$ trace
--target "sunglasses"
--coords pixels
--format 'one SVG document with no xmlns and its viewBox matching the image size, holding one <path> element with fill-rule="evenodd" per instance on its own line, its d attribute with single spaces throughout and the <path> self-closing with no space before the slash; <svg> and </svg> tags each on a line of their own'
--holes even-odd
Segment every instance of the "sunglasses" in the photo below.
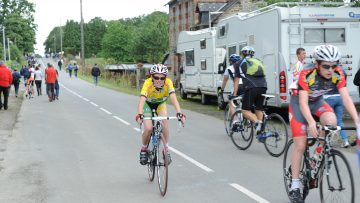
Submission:
<svg viewBox="0 0 360 203">
<path fill-rule="evenodd" d="M 162 80 L 162 81 L 166 79 L 166 77 L 163 77 L 153 76 L 151 77 L 155 80 Z"/>
<path fill-rule="evenodd" d="M 339 65 L 337 64 L 331 66 L 326 64 L 322 64 L 324 65 L 321 65 L 321 67 L 327 70 L 331 69 L 330 68 L 334 69 Z"/>
</svg>

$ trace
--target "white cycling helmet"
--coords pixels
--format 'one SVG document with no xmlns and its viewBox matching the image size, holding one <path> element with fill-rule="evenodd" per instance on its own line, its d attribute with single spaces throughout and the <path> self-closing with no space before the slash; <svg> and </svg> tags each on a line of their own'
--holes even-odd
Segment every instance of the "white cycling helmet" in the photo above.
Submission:
<svg viewBox="0 0 360 203">
<path fill-rule="evenodd" d="M 161 64 L 156 64 L 152 66 L 150 70 L 150 73 L 151 75 L 156 74 L 162 74 L 167 75 L 168 73 L 168 69 L 165 65 Z"/>
<path fill-rule="evenodd" d="M 341 55 L 337 47 L 332 45 L 318 45 L 320 46 L 316 46 L 313 53 L 313 58 L 314 56 L 315 60 L 325 61 L 334 62 L 339 61 L 341 57 Z"/>
<path fill-rule="evenodd" d="M 255 52 L 254 48 L 250 46 L 246 46 L 241 49 L 241 53 L 245 56 L 251 55 L 249 56 L 253 57 L 255 53 Z"/>
</svg>

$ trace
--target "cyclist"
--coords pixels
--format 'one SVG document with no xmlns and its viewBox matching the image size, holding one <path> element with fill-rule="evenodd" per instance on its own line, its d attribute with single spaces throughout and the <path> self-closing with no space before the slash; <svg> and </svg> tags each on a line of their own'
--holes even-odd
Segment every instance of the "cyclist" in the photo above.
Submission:
<svg viewBox="0 0 360 203">
<path fill-rule="evenodd" d="M 242 101 L 242 110 L 244 117 L 255 123 L 256 133 L 260 132 L 261 128 L 263 113 L 262 114 L 264 99 L 265 98 L 261 95 L 266 93 L 267 88 L 267 84 L 264 71 L 264 66 L 260 60 L 253 57 L 255 53 L 254 47 L 247 46 L 241 49 L 241 54 L 242 60 L 238 61 L 234 64 L 235 76 L 234 83 L 237 84 L 242 77 L 244 89 L 244 93 Z M 233 96 L 237 96 L 238 86 L 235 85 L 234 88 Z M 255 113 L 256 114 L 252 113 L 253 105 L 255 106 Z M 259 140 L 262 138 L 261 135 L 256 136 Z"/>
<path fill-rule="evenodd" d="M 292 162 L 291 166 L 292 176 L 292 182 L 289 197 L 292 202 L 300 203 L 304 202 L 300 192 L 300 184 L 299 175 L 301 160 L 303 154 L 306 146 L 307 132 L 307 127 L 310 134 L 315 137 L 318 135 L 316 124 L 313 115 L 319 117 L 321 125 L 332 125 L 337 126 L 336 117 L 331 107 L 323 100 L 323 95 L 334 89 L 338 89 L 344 103 L 344 105 L 356 124 L 358 123 L 359 119 L 354 105 L 349 95 L 346 85 L 346 81 L 344 73 L 339 66 L 339 61 L 341 57 L 339 50 L 336 46 L 328 45 L 321 45 L 314 48 L 313 56 L 316 61 L 310 68 L 305 69 L 300 72 L 298 84 L 298 93 L 291 95 L 289 108 L 290 124 L 295 145 L 292 154 Z M 312 187 L 317 187 L 316 184 Z"/>
<path fill-rule="evenodd" d="M 136 117 L 136 121 L 140 124 L 144 121 L 144 131 L 142 137 L 142 145 L 140 153 L 140 164 L 145 165 L 148 159 L 148 150 L 147 145 L 149 141 L 152 130 L 152 120 L 143 120 L 144 116 L 152 116 L 152 109 L 155 109 L 159 116 L 167 116 L 166 101 L 168 97 L 169 97 L 176 110 L 178 119 L 184 123 L 186 118 L 184 114 L 181 113 L 180 105 L 178 103 L 172 81 L 168 77 L 167 79 L 168 70 L 166 66 L 161 64 L 156 64 L 150 69 L 150 73 L 151 77 L 145 80 L 144 84 L 142 88 L 139 102 L 137 110 L 138 113 Z M 162 130 L 164 139 L 167 147 L 168 147 L 169 135 L 169 129 L 167 120 L 162 120 L 163 128 Z M 168 149 L 168 153 L 169 163 L 171 162 L 171 158 Z"/>
<path fill-rule="evenodd" d="M 230 54 L 229 60 L 230 66 L 227 67 L 224 73 L 223 80 L 219 94 L 223 93 L 224 90 L 228 81 L 229 77 L 233 80 L 234 80 L 234 75 L 235 73 L 233 65 L 236 62 L 240 60 L 240 56 L 236 54 L 232 54 L 231 56 Z M 242 81 L 240 78 L 239 83 L 238 91 L 237 95 L 239 95 L 243 94 L 242 87 Z M 234 112 L 234 106 L 229 104 L 231 116 Z"/>
</svg>

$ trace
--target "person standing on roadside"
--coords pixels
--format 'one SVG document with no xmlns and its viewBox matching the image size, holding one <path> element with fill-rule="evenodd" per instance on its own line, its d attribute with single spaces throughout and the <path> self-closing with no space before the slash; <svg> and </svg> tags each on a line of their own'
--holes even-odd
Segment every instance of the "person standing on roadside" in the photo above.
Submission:
<svg viewBox="0 0 360 203">
<path fill-rule="evenodd" d="M 37 90 L 37 92 L 38 96 L 42 95 L 42 90 L 41 86 L 42 80 L 42 73 L 40 69 L 40 65 L 38 65 L 35 69 L 35 83 Z"/>
<path fill-rule="evenodd" d="M 0 110 L 1 110 L 3 106 L 6 111 L 8 108 L 8 102 L 9 90 L 13 80 L 11 70 L 5 65 L 3 61 L 0 61 Z M 5 95 L 4 96 L 4 103 L 2 103 L 1 94 Z"/>
<path fill-rule="evenodd" d="M 297 62 L 295 64 L 293 68 L 293 81 L 289 88 L 291 92 L 289 93 L 293 94 L 297 94 L 297 86 L 299 78 L 300 71 L 301 72 L 304 68 L 305 60 L 306 56 L 306 52 L 305 49 L 300 47 L 296 51 L 297 58 Z"/>
<path fill-rule="evenodd" d="M 46 83 L 48 86 L 48 93 L 49 101 L 51 102 L 55 99 L 55 95 L 54 91 L 55 87 L 55 83 L 57 79 L 57 75 L 56 71 L 51 64 L 48 64 L 48 67 L 45 72 L 45 79 Z"/>
<path fill-rule="evenodd" d="M 76 63 L 74 63 L 73 68 L 75 77 L 77 78 L 78 66 Z"/>
<path fill-rule="evenodd" d="M 96 65 L 98 64 L 94 64 L 94 66 L 91 71 L 91 75 L 92 74 L 95 86 L 99 85 L 98 84 L 98 78 L 101 74 L 101 72 L 98 66 Z"/>
<path fill-rule="evenodd" d="M 70 79 L 72 77 L 72 73 L 73 67 L 71 63 L 69 63 L 67 67 L 67 69 L 69 73 Z"/>
<path fill-rule="evenodd" d="M 18 97 L 18 93 L 19 87 L 21 76 L 19 72 L 18 73 L 17 68 L 15 68 L 13 73 L 12 74 L 13 79 L 12 84 L 14 85 L 15 91 L 15 96 Z"/>
</svg>

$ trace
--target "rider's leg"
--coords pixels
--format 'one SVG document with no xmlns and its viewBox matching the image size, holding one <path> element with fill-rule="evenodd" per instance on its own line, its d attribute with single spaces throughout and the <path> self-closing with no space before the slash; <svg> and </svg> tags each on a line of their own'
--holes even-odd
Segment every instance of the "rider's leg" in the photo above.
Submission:
<svg viewBox="0 0 360 203">
<path fill-rule="evenodd" d="M 150 120 L 143 120 L 144 127 L 144 131 L 142 135 L 142 144 L 143 146 L 147 146 L 148 143 L 150 138 L 150 135 L 152 131 L 152 121 Z M 147 116 L 149 116 L 148 114 Z"/>
</svg>

